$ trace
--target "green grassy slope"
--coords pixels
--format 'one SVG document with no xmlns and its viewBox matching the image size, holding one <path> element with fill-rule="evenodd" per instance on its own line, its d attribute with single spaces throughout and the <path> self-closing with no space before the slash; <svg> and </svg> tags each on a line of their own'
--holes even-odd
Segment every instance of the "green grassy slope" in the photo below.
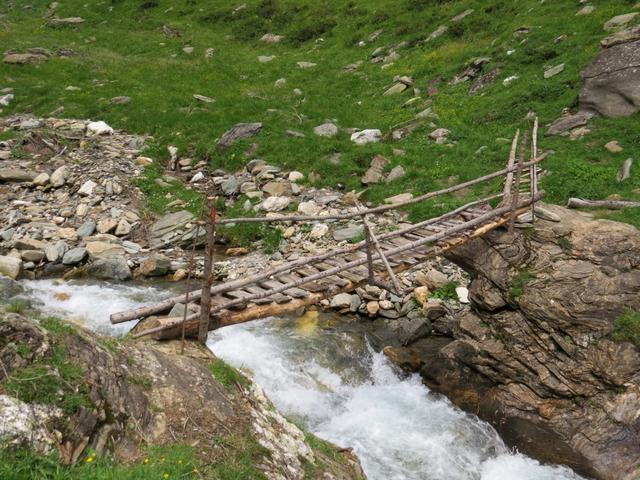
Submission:
<svg viewBox="0 0 640 480">
<path fill-rule="evenodd" d="M 182 155 L 209 159 L 213 168 L 237 169 L 247 161 L 242 154 L 250 142 L 241 142 L 221 155 L 215 150 L 216 139 L 236 122 L 262 121 L 266 127 L 255 141 L 260 145 L 254 156 L 291 169 L 320 173 L 319 185 L 345 184 L 347 189 L 360 188 L 359 180 L 374 155 L 379 153 L 407 169 L 407 177 L 393 184 L 373 187 L 366 194 L 372 202 L 402 191 L 424 192 L 445 184 L 450 175 L 465 180 L 504 167 L 509 147 L 507 141 L 518 127 L 527 127 L 526 114 L 535 110 L 544 126 L 560 116 L 564 107 L 576 107 L 580 72 L 598 52 L 607 19 L 633 10 L 636 0 L 602 0 L 591 15 L 575 16 L 581 5 L 573 0 L 546 2 L 535 0 L 369 0 L 365 1 L 247 0 L 245 8 L 232 13 L 241 2 L 217 0 L 65 0 L 56 11 L 56 16 L 83 16 L 87 21 L 81 26 L 55 29 L 45 25 L 46 1 L 11 0 L 0 5 L 0 41 L 4 50 L 36 47 L 73 49 L 75 57 L 55 58 L 39 66 L 0 65 L 0 88 L 13 87 L 16 100 L 3 114 L 30 111 L 42 116 L 64 105 L 63 116 L 102 119 L 115 127 L 155 136 L 154 157 L 166 157 L 166 144 L 178 145 Z M 556 151 L 543 166 L 552 173 L 541 182 L 549 201 L 563 203 L 572 195 L 599 200 L 616 193 L 627 199 L 639 199 L 640 174 L 619 185 L 616 172 L 628 156 L 640 161 L 640 130 L 637 116 L 624 119 L 594 119 L 590 134 L 579 140 L 554 137 L 541 138 L 541 148 Z M 403 140 L 356 147 L 344 131 L 334 138 L 317 138 L 311 130 L 328 119 L 335 119 L 339 127 L 378 128 L 387 134 L 392 126 L 410 119 L 426 106 L 424 101 L 402 108 L 412 94 L 381 96 L 395 75 L 412 75 L 423 99 L 431 98 L 438 126 L 450 129 L 456 146 L 437 145 L 426 137 L 433 128 L 426 125 Z M 500 67 L 499 79 L 476 96 L 468 96 L 469 83 L 447 85 L 475 57 L 491 57 L 489 68 Z M 391 68 L 368 62 L 371 54 L 378 46 L 390 46 L 408 42 Z M 466 199 L 458 197 L 413 209 L 414 218 L 430 214 Z M 560 75 L 544 80 L 543 68 L 565 62 L 566 68 Z M 266 44 L 258 40 L 267 31 L 286 36 L 280 44 Z M 617 218 L 640 225 L 640 213 L 629 211 L 616 213 Z M 449 25 L 447 33 L 426 43 L 420 42 L 441 25 Z M 613 154 L 603 148 L 609 140 L 619 140 L 625 152 Z M 111 105 L 109 99 L 122 94 L 133 98 L 128 105 Z M 476 11 L 455 25 L 450 19 L 470 7 Z M 195 93 L 215 98 L 216 102 L 208 105 L 192 98 Z M 163 35 L 164 24 L 182 33 L 178 38 Z M 305 139 L 285 136 L 287 128 L 305 132 Z M 343 154 L 338 168 L 327 160 L 335 151 Z M 300 69 L 295 65 L 299 60 L 317 63 L 316 68 Z M 276 55 L 270 63 L 258 63 L 257 55 Z M 363 61 L 353 74 L 345 71 L 345 65 Z M 520 78 L 506 88 L 501 81 L 514 74 Z M 407 151 L 404 157 L 393 156 L 394 147 Z M 367 41 L 370 33 L 383 30 L 375 41 Z M 428 86 L 436 84 L 438 92 L 429 98 Z M 273 82 L 286 77 L 287 85 L 277 88 Z M 191 55 L 182 51 L 185 45 L 195 48 Z M 213 56 L 205 58 L 207 48 L 215 48 Z M 294 95 L 293 88 L 300 88 L 304 95 Z M 480 155 L 475 153 L 480 146 L 488 146 Z M 65 90 L 71 84 L 81 91 Z M 515 33 L 526 26 L 529 33 Z M 562 34 L 567 40 L 554 42 Z"/>
</svg>

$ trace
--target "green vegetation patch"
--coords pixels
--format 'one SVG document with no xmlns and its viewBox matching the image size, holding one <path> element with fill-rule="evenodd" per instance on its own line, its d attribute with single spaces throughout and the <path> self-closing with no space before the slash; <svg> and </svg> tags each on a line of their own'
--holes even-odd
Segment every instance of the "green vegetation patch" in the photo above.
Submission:
<svg viewBox="0 0 640 480">
<path fill-rule="evenodd" d="M 635 346 L 640 347 L 640 311 L 636 311 L 628 310 L 618 317 L 615 321 L 613 330 L 609 335 L 611 339 L 617 342 L 629 342 L 634 344 Z"/>
<path fill-rule="evenodd" d="M 516 274 L 512 280 L 511 287 L 509 291 L 509 296 L 512 301 L 517 301 L 520 296 L 524 293 L 524 288 L 529 282 L 535 278 L 535 275 L 526 269 L 522 269 Z"/>
<path fill-rule="evenodd" d="M 0 450 L 0 478 L 7 480 L 44 479 L 53 480 L 164 480 L 194 478 L 223 478 L 221 477 L 203 477 L 192 447 L 181 445 L 174 445 L 167 447 L 158 447 L 150 448 L 144 458 L 137 462 L 130 464 L 119 464 L 108 458 L 98 456 L 92 451 L 80 462 L 74 466 L 67 466 L 61 465 L 56 455 L 40 456 L 25 450 L 12 451 L 8 450 Z M 228 478 L 254 478 L 237 476 Z"/>
<path fill-rule="evenodd" d="M 455 289 L 459 286 L 457 282 L 453 281 L 449 281 L 443 286 L 432 292 L 431 297 L 440 299 L 445 300 L 451 300 L 458 301 L 458 296 Z"/>
<path fill-rule="evenodd" d="M 239 371 L 225 362 L 221 359 L 217 359 L 210 363 L 209 368 L 211 372 L 218 381 L 229 391 L 231 391 L 238 385 L 246 388 L 251 382 Z"/>
</svg>

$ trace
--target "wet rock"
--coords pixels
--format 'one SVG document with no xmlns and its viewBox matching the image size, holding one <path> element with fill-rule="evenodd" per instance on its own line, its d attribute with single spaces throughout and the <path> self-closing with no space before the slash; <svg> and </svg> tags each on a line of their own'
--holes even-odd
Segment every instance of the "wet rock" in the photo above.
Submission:
<svg viewBox="0 0 640 480">
<path fill-rule="evenodd" d="M 21 259 L 10 256 L 0 256 L 0 275 L 8 277 L 15 280 L 20 274 L 22 270 L 22 265 L 23 263 Z"/>
<path fill-rule="evenodd" d="M 131 271 L 125 258 L 121 256 L 111 256 L 104 258 L 100 258 L 90 263 L 85 270 L 86 274 L 97 279 L 125 281 L 132 277 Z"/>
<path fill-rule="evenodd" d="M 140 274 L 147 277 L 162 276 L 166 275 L 169 271 L 171 266 L 171 262 L 169 258 L 163 255 L 159 254 L 154 254 L 146 259 L 140 266 Z"/>
<path fill-rule="evenodd" d="M 263 129 L 263 124 L 259 122 L 253 123 L 239 123 L 223 134 L 221 138 L 218 142 L 217 146 L 220 151 L 224 151 L 238 140 L 245 138 L 250 138 L 255 136 Z"/>
<path fill-rule="evenodd" d="M 21 284 L 8 276 L 3 275 L 5 274 L 0 274 L 0 301 L 7 301 L 14 297 L 23 293 L 24 289 Z M 1 256 L 0 258 L 0 264 L 2 263 Z M 0 438 L 3 438 L 1 434 L 0 433 Z"/>
<path fill-rule="evenodd" d="M 78 264 L 84 260 L 87 254 L 87 250 L 83 247 L 77 247 L 69 250 L 65 253 L 62 259 L 62 263 L 65 265 L 74 265 Z"/>
</svg>

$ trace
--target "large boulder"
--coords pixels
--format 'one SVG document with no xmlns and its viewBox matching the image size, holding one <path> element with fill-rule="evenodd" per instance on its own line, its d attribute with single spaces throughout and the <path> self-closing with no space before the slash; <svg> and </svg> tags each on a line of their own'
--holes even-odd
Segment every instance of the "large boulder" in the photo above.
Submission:
<svg viewBox="0 0 640 480">
<path fill-rule="evenodd" d="M 109 256 L 111 257 L 99 258 L 88 265 L 85 271 L 86 274 L 92 277 L 104 280 L 113 280 L 124 281 L 130 279 L 132 276 L 131 271 L 128 265 L 126 258 L 122 256 Z"/>
<path fill-rule="evenodd" d="M 416 346 L 425 365 L 420 372 L 432 388 L 446 394 L 457 405 L 474 412 L 494 424 L 508 443 L 533 456 L 548 462 L 565 464 L 590 477 L 605 480 L 637 480 L 640 469 L 640 348 L 613 335 L 618 319 L 628 310 L 640 311 L 640 231 L 630 225 L 602 220 L 547 204 L 543 210 L 551 213 L 554 221 L 537 219 L 533 230 L 526 235 L 498 229 L 453 250 L 447 256 L 471 273 L 470 299 L 473 309 L 464 311 L 457 317 L 448 343 L 435 349 L 426 344 Z"/>
<path fill-rule="evenodd" d="M 615 117 L 628 116 L 640 111 L 640 39 L 623 43 L 615 43 L 609 48 L 604 48 L 582 74 L 582 84 L 579 102 L 580 110 L 590 111 L 608 117 Z"/>
</svg>

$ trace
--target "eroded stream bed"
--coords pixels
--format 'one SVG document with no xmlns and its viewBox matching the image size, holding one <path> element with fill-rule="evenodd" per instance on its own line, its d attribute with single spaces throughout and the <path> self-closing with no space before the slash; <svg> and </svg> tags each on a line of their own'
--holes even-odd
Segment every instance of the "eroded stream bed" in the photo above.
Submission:
<svg viewBox="0 0 640 480">
<path fill-rule="evenodd" d="M 428 390 L 417 376 L 406 377 L 398 372 L 383 355 L 372 350 L 362 329 L 337 315 L 309 312 L 300 318 L 270 319 L 225 328 L 210 334 L 208 344 L 214 353 L 236 367 L 250 373 L 284 414 L 302 423 L 313 433 L 342 447 L 351 448 L 358 456 L 368 477 L 374 480 L 575 480 L 583 478 L 564 467 L 540 465 L 537 461 L 509 450 L 490 425 L 456 408 L 445 398 Z M 176 293 L 164 285 L 111 285 L 102 283 L 72 282 L 60 283 L 49 280 L 24 282 L 30 298 L 46 313 L 58 315 L 102 333 L 121 335 L 132 326 L 127 324 L 111 326 L 108 319 L 110 313 L 153 302 Z"/>
</svg>

